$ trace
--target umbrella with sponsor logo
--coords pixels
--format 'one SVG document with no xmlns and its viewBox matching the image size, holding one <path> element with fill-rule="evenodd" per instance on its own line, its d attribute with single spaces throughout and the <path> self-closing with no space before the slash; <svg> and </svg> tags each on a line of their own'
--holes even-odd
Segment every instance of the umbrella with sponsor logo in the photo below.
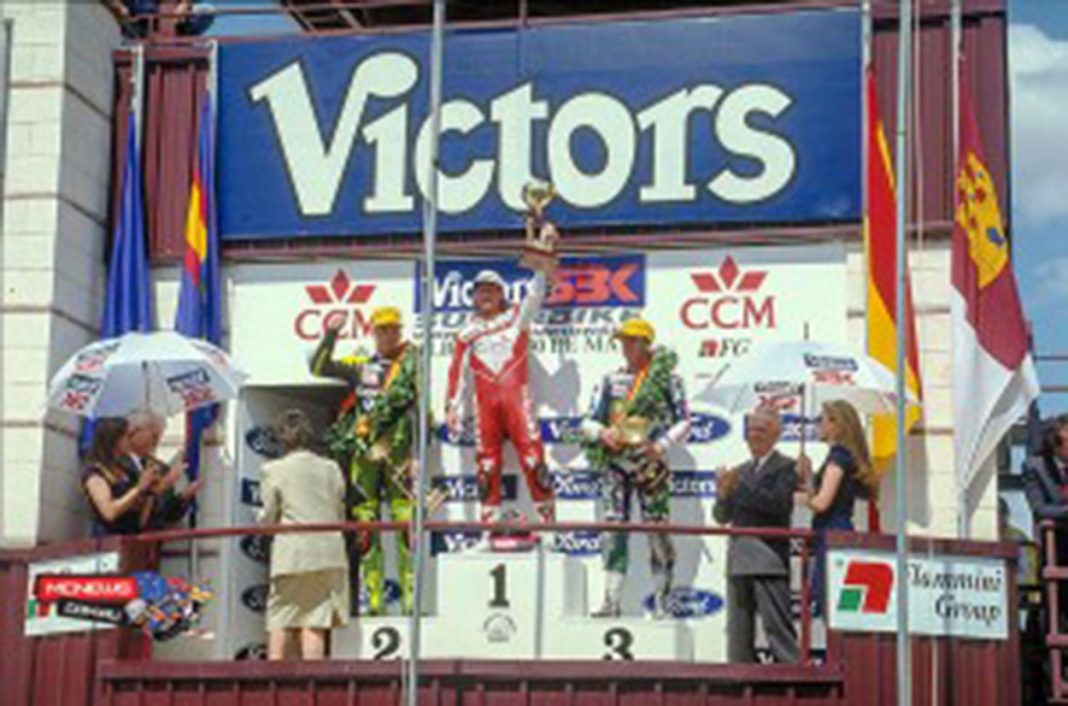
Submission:
<svg viewBox="0 0 1068 706">
<path fill-rule="evenodd" d="M 235 398 L 247 375 L 234 366 L 228 355 L 219 348 L 203 340 L 188 338 L 172 331 L 149 333 L 132 332 L 116 338 L 97 341 L 76 352 L 60 369 L 49 384 L 48 406 L 88 418 L 123 416 L 138 410 L 148 410 L 165 417 Z"/>
<path fill-rule="evenodd" d="M 699 397 L 733 411 L 750 410 L 761 404 L 770 404 L 786 410 L 800 406 L 802 412 L 816 408 L 825 402 L 839 399 L 849 401 L 860 413 L 881 414 L 894 412 L 896 401 L 896 383 L 894 374 L 878 361 L 843 344 L 807 341 L 788 341 L 755 344 L 749 353 L 726 366 Z M 910 394 L 906 403 L 918 405 L 918 401 Z"/>
</svg>

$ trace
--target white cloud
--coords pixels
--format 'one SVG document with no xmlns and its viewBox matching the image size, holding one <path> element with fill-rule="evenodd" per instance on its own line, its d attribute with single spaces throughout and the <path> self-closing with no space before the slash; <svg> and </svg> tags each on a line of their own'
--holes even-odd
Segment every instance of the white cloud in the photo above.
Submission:
<svg viewBox="0 0 1068 706">
<path fill-rule="evenodd" d="M 1037 284 L 1038 295 L 1040 301 L 1052 301 L 1063 302 L 1068 296 L 1068 257 L 1053 257 L 1036 264 L 1033 268 L 1034 277 L 1033 282 Z"/>
<path fill-rule="evenodd" d="M 1035 25 L 1017 24 L 1009 27 L 1009 61 L 1012 108 L 1013 194 L 1017 227 L 1043 227 L 1062 221 L 1068 227 L 1068 41 L 1053 39 Z"/>
</svg>

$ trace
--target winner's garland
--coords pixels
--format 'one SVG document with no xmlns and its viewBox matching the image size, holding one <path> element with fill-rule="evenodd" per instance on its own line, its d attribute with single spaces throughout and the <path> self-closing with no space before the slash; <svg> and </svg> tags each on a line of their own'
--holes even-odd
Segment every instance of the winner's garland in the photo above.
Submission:
<svg viewBox="0 0 1068 706">
<path fill-rule="evenodd" d="M 369 453 L 374 445 L 385 439 L 390 451 L 403 448 L 410 448 L 414 437 L 412 408 L 416 405 L 418 393 L 417 376 L 419 348 L 408 343 L 400 355 L 398 373 L 375 399 L 366 415 L 361 412 L 358 402 L 349 407 L 336 422 L 325 431 L 324 440 L 331 456 L 340 461 L 349 459 L 354 455 L 363 455 Z"/>
</svg>

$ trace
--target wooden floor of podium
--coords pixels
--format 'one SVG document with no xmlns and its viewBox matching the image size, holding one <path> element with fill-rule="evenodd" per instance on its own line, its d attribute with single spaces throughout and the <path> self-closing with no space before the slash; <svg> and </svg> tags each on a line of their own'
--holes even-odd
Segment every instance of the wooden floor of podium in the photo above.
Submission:
<svg viewBox="0 0 1068 706">
<path fill-rule="evenodd" d="M 704 664 L 651 662 L 431 660 L 423 663 L 420 706 L 694 706 L 802 704 L 845 704 L 842 669 L 829 666 Z M 248 704 L 338 706 L 401 706 L 401 662 L 335 661 L 270 663 L 262 662 L 195 663 L 175 662 L 111 662 L 100 665 L 98 703 L 120 706 L 202 706 L 242 706 Z"/>
</svg>

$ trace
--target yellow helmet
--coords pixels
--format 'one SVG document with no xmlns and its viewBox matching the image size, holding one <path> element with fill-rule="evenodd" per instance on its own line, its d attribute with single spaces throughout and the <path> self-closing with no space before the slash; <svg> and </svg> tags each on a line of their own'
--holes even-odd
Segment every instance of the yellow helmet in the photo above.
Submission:
<svg viewBox="0 0 1068 706">
<path fill-rule="evenodd" d="M 371 315 L 371 323 L 372 327 L 376 327 L 393 325 L 397 326 L 401 326 L 401 312 L 397 307 L 391 306 L 383 306 L 375 309 Z"/>
<path fill-rule="evenodd" d="M 614 335 L 616 339 L 627 337 L 643 338 L 652 343 L 655 339 L 655 330 L 652 324 L 642 319 L 634 318 L 623 322 L 617 329 Z"/>
</svg>

